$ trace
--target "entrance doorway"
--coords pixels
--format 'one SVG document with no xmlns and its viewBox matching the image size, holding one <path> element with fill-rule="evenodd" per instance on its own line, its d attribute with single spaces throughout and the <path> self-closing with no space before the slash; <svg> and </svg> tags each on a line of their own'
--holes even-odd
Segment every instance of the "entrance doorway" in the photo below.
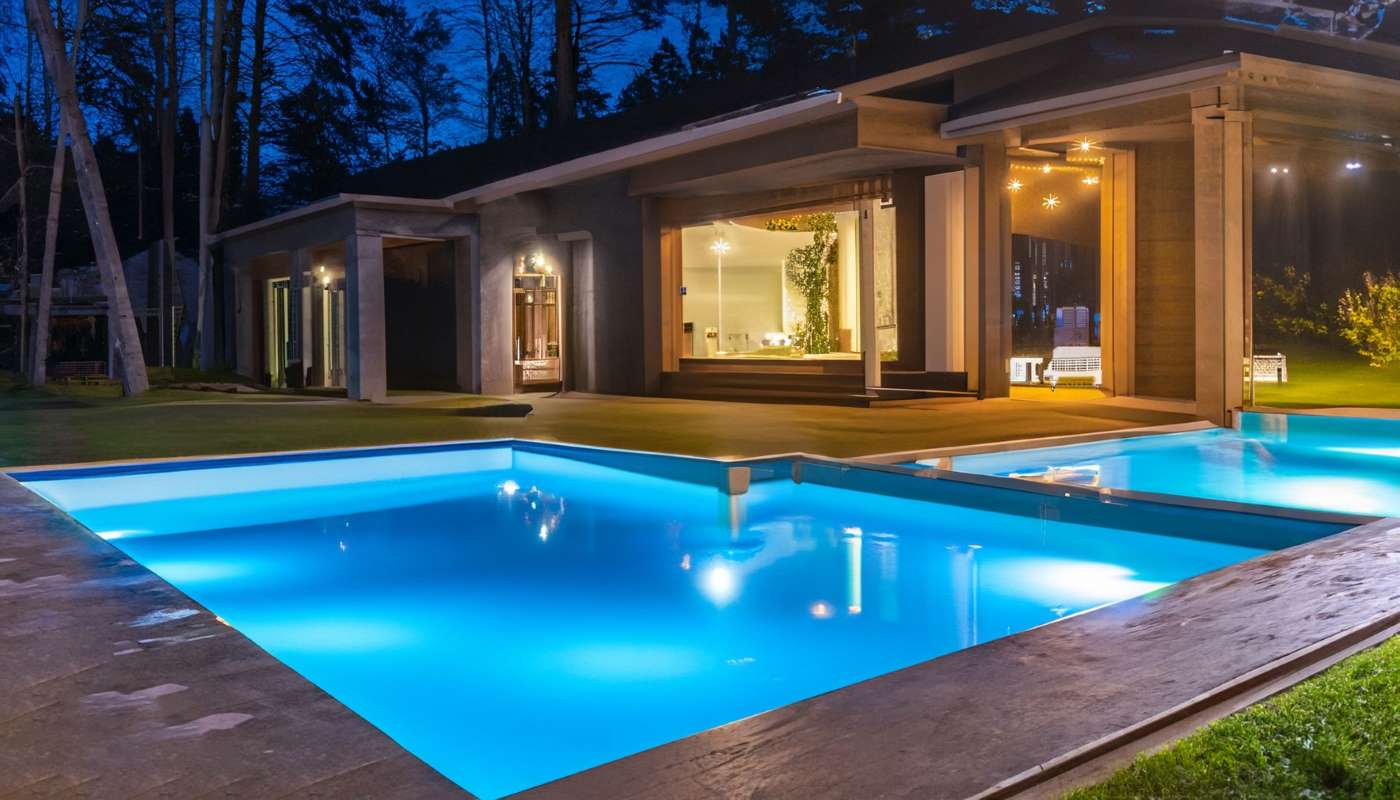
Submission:
<svg viewBox="0 0 1400 800">
<path fill-rule="evenodd" d="M 1011 159 L 1008 186 L 1012 210 L 1012 341 L 1011 380 L 1013 384 L 1103 386 L 1102 345 L 1103 304 L 1100 266 L 1103 208 L 1101 190 L 1105 158 L 1091 146 L 1065 145 L 1065 152 Z"/>
<path fill-rule="evenodd" d="M 269 386 L 284 389 L 287 385 L 287 368 L 290 346 L 290 317 L 289 312 L 290 278 L 270 279 L 267 284 L 265 318 L 266 322 L 265 331 L 266 352 L 265 361 L 267 367 L 265 377 Z"/>
<path fill-rule="evenodd" d="M 520 392 L 559 391 L 563 385 L 561 308 L 562 292 L 560 270 L 538 250 L 517 256 L 513 281 L 513 334 L 514 390 Z"/>
</svg>

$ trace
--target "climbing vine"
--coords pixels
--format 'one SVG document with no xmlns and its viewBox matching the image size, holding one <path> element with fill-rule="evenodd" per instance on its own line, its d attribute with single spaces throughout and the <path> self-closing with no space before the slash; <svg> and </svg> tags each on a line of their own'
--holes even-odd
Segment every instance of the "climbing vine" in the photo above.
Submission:
<svg viewBox="0 0 1400 800">
<path fill-rule="evenodd" d="M 811 244 L 791 250 L 784 259 L 784 273 L 803 296 L 805 303 L 805 320 L 796 324 L 796 339 L 799 346 L 809 354 L 829 353 L 832 349 L 832 339 L 830 331 L 830 300 L 832 272 L 837 256 L 837 231 L 835 215 L 831 213 L 815 213 L 772 219 L 767 224 L 767 229 L 773 231 L 812 232 L 813 240 Z"/>
</svg>

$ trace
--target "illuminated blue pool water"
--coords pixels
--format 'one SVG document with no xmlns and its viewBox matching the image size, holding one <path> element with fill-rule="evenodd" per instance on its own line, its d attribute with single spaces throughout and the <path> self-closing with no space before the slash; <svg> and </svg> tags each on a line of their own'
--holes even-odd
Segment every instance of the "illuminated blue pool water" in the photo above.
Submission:
<svg viewBox="0 0 1400 800">
<path fill-rule="evenodd" d="M 1332 532 L 1333 527 L 1240 515 L 1101 504 L 903 476 L 829 470 L 851 488 L 782 479 L 761 481 L 737 499 L 706 486 L 658 478 L 540 451 L 497 447 L 436 448 L 348 457 L 195 464 L 159 469 L 76 470 L 16 477 L 178 587 L 469 791 L 486 798 L 504 795 L 709 728 L 1104 604 L 1143 594 L 1275 547 Z M 1145 532 L 1179 529 L 1196 540 Z M 928 499 L 891 496 L 911 490 Z"/>
<path fill-rule="evenodd" d="M 1061 447 L 1030 449 L 954 457 L 952 469 L 979 474 L 1059 480 L 1063 482 L 1276 506 L 1372 516 L 1400 516 L 1400 421 L 1337 417 L 1247 413 L 1239 430 L 1219 429 L 1137 437 Z"/>
</svg>

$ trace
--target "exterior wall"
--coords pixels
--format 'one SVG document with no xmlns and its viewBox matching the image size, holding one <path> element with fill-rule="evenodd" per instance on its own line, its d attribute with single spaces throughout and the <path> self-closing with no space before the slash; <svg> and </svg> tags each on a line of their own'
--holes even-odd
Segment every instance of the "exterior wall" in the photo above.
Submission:
<svg viewBox="0 0 1400 800">
<path fill-rule="evenodd" d="M 481 296 L 481 391 L 490 395 L 513 392 L 511 275 L 516 252 L 526 244 L 544 250 L 548 259 L 564 267 L 566 304 L 563 311 L 566 340 L 565 382 L 577 391 L 624 394 L 644 394 L 648 385 L 648 349 L 655 346 L 660 331 L 646 325 L 646 308 L 660 301 L 645 295 L 643 201 L 628 195 L 625 175 L 494 201 L 480 208 L 482 238 L 480 254 Z"/>
<path fill-rule="evenodd" d="M 1193 145 L 1191 141 L 1143 143 L 1136 150 L 1137 190 L 1136 194 L 1135 389 L 1139 395 L 1193 400 L 1195 393 L 1195 257 Z"/>
</svg>

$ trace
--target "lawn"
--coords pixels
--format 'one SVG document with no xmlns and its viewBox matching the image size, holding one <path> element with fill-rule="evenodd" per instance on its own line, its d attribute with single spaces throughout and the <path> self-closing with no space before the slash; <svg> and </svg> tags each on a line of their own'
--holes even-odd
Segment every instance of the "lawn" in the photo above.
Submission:
<svg viewBox="0 0 1400 800">
<path fill-rule="evenodd" d="M 1103 783 L 1070 793 L 1067 800 L 1138 800 L 1145 798 L 1400 798 L 1400 642 L 1398 638 L 1350 658 L 1277 697 L 1216 722 L 1157 753 L 1144 756 Z"/>
<path fill-rule="evenodd" d="M 1282 408 L 1337 407 L 1373 407 L 1400 408 L 1400 365 L 1383 368 L 1370 367 L 1365 360 L 1347 350 L 1331 349 L 1308 343 L 1297 343 L 1280 349 L 1288 358 L 1289 381 L 1283 384 L 1257 383 L 1255 405 Z"/>
<path fill-rule="evenodd" d="M 1036 401 L 1007 399 L 979 402 L 957 401 L 870 409 L 587 396 L 530 399 L 536 410 L 526 419 L 461 416 L 464 407 L 500 402 L 495 398 L 440 394 L 420 398 L 390 397 L 395 402 L 381 405 L 285 394 L 232 394 L 159 388 L 137 398 L 121 398 L 114 387 L 51 387 L 41 391 L 0 384 L 0 465 L 24 465 L 497 437 L 517 437 L 711 456 L 750 456 L 796 451 L 845 456 L 1039 436 L 1079 433 L 1182 421 L 1187 417 L 1071 400 Z"/>
</svg>

